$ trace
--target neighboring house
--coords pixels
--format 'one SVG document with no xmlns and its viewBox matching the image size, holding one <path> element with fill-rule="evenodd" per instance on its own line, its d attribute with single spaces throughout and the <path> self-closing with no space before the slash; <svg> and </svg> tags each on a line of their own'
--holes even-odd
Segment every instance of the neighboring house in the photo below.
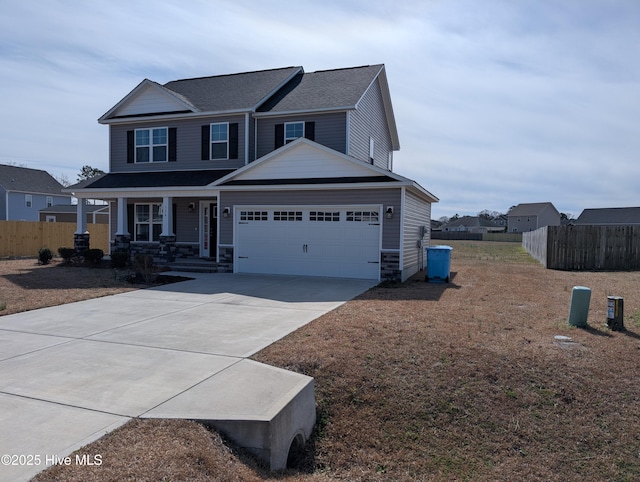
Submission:
<svg viewBox="0 0 640 482">
<path fill-rule="evenodd" d="M 576 225 L 593 225 L 597 226 L 618 225 L 640 225 L 640 207 L 627 207 L 625 208 L 611 208 L 589 209 L 585 209 L 573 223 Z"/>
<path fill-rule="evenodd" d="M 463 232 L 478 233 L 499 232 L 504 231 L 504 227 L 484 218 L 476 216 L 464 216 L 443 225 L 440 229 L 444 232 Z"/>
<path fill-rule="evenodd" d="M 508 232 L 525 232 L 534 230 L 546 226 L 559 226 L 561 215 L 551 202 L 544 202 L 542 203 L 527 203 L 519 204 L 508 212 Z"/>
<path fill-rule="evenodd" d="M 39 210 L 57 204 L 71 204 L 72 198 L 70 194 L 61 192 L 64 187 L 46 171 L 21 167 L 0 164 L 0 220 L 39 221 Z"/>
<path fill-rule="evenodd" d="M 39 215 L 39 220 L 49 222 L 58 222 L 73 223 L 77 222 L 77 205 L 55 205 L 40 210 Z M 109 224 L 109 204 L 103 205 L 88 205 L 84 208 L 86 217 L 86 222 L 96 224 Z"/>
<path fill-rule="evenodd" d="M 98 120 L 110 128 L 110 173 L 69 188 L 79 198 L 108 200 L 111 204 L 112 249 L 129 249 L 134 253 L 147 253 L 171 262 L 177 257 L 211 258 L 218 263 L 218 269 L 235 272 L 327 276 L 376 279 L 387 278 L 405 279 L 422 268 L 422 245 L 429 243 L 431 203 L 439 200 L 416 182 L 392 172 L 393 152 L 400 148 L 384 64 L 307 73 L 297 67 L 173 81 L 162 85 L 146 79 Z M 76 244 L 84 243 L 86 227 L 78 225 Z"/>
</svg>

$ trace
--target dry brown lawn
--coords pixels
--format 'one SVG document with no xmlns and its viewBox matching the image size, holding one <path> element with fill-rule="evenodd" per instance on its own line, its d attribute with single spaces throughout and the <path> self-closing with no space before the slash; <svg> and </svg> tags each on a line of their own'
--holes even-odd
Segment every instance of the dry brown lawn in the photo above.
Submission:
<svg viewBox="0 0 640 482">
<path fill-rule="evenodd" d="M 61 262 L 60 258 L 55 258 L 47 265 L 39 264 L 38 259 L 0 259 L 0 316 L 25 311 L 129 291 L 137 288 L 122 280 L 122 273 L 118 273 L 111 269 L 103 269 L 68 266 Z"/>
<path fill-rule="evenodd" d="M 135 420 L 80 451 L 89 455 L 102 454 L 102 467 L 55 467 L 42 474 L 37 480 L 263 480 L 271 477 L 286 480 L 445 480 L 634 481 L 640 478 L 640 272 L 565 272 L 546 270 L 534 261 L 515 243 L 449 242 L 454 247 L 451 284 L 426 284 L 420 275 L 402 285 L 379 286 L 318 319 L 256 355 L 254 359 L 315 376 L 318 424 L 303 461 L 285 474 L 268 474 L 261 465 L 193 422 Z M 572 286 L 579 285 L 592 288 L 589 328 L 583 330 L 566 325 Z M 626 331 L 612 332 L 606 326 L 607 295 L 624 296 Z M 557 335 L 570 337 L 570 342 L 556 339 Z"/>
</svg>

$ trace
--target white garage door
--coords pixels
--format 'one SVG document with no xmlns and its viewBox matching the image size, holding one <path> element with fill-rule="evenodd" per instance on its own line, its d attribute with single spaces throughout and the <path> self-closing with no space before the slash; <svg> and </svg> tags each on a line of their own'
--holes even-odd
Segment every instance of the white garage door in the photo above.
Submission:
<svg viewBox="0 0 640 482">
<path fill-rule="evenodd" d="M 380 208 L 363 206 L 335 207 L 235 207 L 235 272 L 247 273 L 280 274 L 374 279 L 379 279 L 381 231 Z"/>
</svg>

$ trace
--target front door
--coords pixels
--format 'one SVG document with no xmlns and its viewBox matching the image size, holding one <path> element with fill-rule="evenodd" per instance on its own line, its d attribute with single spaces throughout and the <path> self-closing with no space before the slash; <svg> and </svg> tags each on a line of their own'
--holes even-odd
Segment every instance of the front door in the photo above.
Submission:
<svg viewBox="0 0 640 482">
<path fill-rule="evenodd" d="M 215 258 L 217 251 L 217 206 L 216 202 L 206 201 L 201 202 L 201 232 L 200 247 L 201 257 Z"/>
</svg>

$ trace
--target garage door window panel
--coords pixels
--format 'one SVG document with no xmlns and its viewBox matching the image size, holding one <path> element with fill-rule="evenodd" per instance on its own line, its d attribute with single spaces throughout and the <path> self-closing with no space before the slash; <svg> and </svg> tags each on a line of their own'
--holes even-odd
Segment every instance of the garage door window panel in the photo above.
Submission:
<svg viewBox="0 0 640 482">
<path fill-rule="evenodd" d="M 302 211 L 274 211 L 274 221 L 302 221 Z"/>
</svg>

